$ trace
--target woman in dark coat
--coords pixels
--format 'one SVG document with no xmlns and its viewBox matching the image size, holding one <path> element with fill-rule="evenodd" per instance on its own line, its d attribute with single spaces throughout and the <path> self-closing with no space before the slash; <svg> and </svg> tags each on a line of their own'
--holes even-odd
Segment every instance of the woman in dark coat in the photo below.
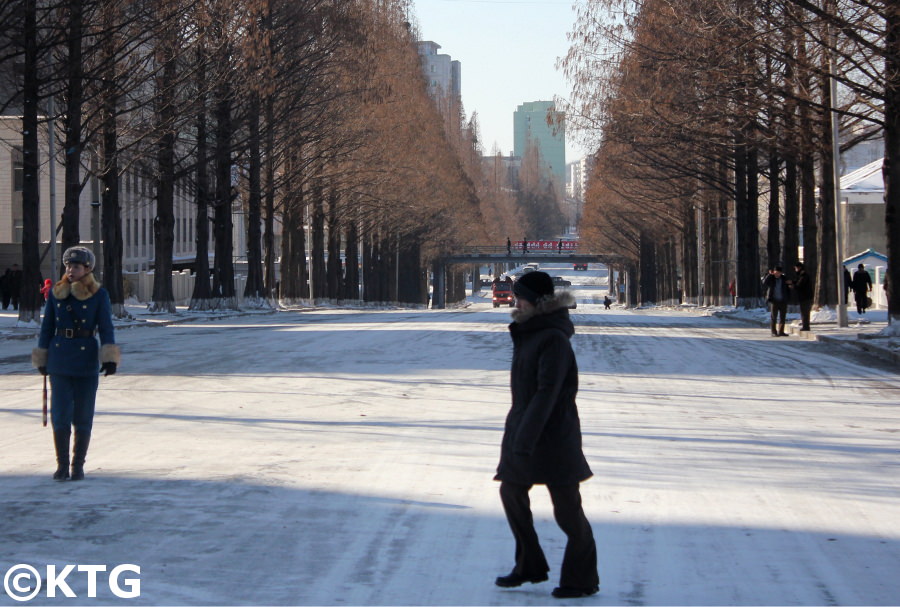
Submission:
<svg viewBox="0 0 900 607">
<path fill-rule="evenodd" d="M 49 375 L 52 388 L 51 412 L 57 467 L 52 479 L 60 481 L 69 479 L 69 448 L 71 432 L 74 426 L 74 441 L 71 474 L 71 480 L 82 480 L 84 476 L 84 464 L 90 441 L 100 370 L 106 375 L 115 374 L 120 358 L 119 348 L 115 344 L 109 295 L 93 275 L 95 255 L 86 247 L 70 247 L 62 256 L 67 271 L 51 290 L 44 311 L 38 345 L 32 352 L 32 364 L 44 375 Z"/>
<path fill-rule="evenodd" d="M 497 578 L 496 585 L 503 587 L 516 587 L 526 582 L 537 583 L 547 580 L 548 565 L 534 529 L 529 497 L 530 488 L 536 484 L 546 484 L 554 506 L 555 519 L 568 538 L 561 570 L 560 585 L 552 592 L 556 598 L 577 598 L 597 593 L 599 584 L 596 548 L 591 527 L 582 509 L 579 483 L 592 475 L 582 451 L 582 438 L 575 398 L 578 387 L 578 369 L 569 339 L 574 333 L 574 326 L 569 318 L 568 307 L 575 299 L 569 292 L 554 293 L 552 279 L 545 272 L 531 272 L 515 282 L 516 308 L 509 328 L 514 347 L 511 374 L 512 406 L 506 418 L 500 461 L 495 479 L 501 481 L 500 493 L 506 515 L 516 541 L 516 564 L 511 574 Z"/>
</svg>

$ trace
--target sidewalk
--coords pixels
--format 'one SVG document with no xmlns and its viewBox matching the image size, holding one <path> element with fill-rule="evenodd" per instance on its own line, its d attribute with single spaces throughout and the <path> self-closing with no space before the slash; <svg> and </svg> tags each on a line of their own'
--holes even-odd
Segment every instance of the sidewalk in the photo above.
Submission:
<svg viewBox="0 0 900 607">
<path fill-rule="evenodd" d="M 886 310 L 872 310 L 861 319 L 854 310 L 848 310 L 849 326 L 841 328 L 837 324 L 834 312 L 830 310 L 814 312 L 811 319 L 812 332 L 799 331 L 799 318 L 796 313 L 788 314 L 788 329 L 792 337 L 837 343 L 855 347 L 896 365 L 900 365 L 900 336 L 888 336 L 883 334 L 888 326 Z M 125 305 L 133 319 L 114 320 L 117 329 L 146 326 L 162 326 L 199 320 L 207 320 L 254 314 L 272 314 L 275 310 L 242 309 L 238 310 L 193 312 L 184 307 L 177 307 L 175 313 L 150 313 L 144 304 Z M 38 324 L 19 326 L 17 310 L 0 310 L 0 340 L 9 339 L 25 340 L 36 339 L 39 329 Z M 766 327 L 769 321 L 767 309 L 742 310 L 731 307 L 694 308 L 700 314 L 727 318 Z"/>
<path fill-rule="evenodd" d="M 175 313 L 162 312 L 152 313 L 147 310 L 147 305 L 138 303 L 125 306 L 132 319 L 114 319 L 114 325 L 116 329 L 153 326 L 162 326 L 201 320 L 206 320 L 244 316 L 252 314 L 272 314 L 275 310 L 249 309 L 214 311 L 191 311 L 185 306 L 177 306 Z M 38 323 L 28 324 L 21 324 L 18 319 L 18 311 L 12 309 L 0 310 L 0 340 L 9 339 L 22 340 L 37 339 L 40 327 Z"/>
<path fill-rule="evenodd" d="M 848 327 L 839 327 L 834 310 L 814 311 L 811 317 L 811 331 L 801 331 L 799 315 L 795 313 L 787 315 L 788 323 L 786 327 L 791 336 L 819 341 L 837 343 L 855 347 L 896 365 L 900 365 L 900 336 L 885 335 L 888 326 L 886 310 L 872 310 L 861 316 L 854 310 L 848 310 Z M 769 324 L 769 313 L 766 309 L 742 310 L 734 308 L 717 308 L 710 311 L 711 315 L 752 323 L 767 328 Z"/>
</svg>

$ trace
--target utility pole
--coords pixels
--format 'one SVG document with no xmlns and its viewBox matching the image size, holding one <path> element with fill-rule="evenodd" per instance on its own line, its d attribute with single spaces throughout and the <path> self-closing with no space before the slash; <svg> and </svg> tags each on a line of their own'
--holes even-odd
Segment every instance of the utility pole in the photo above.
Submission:
<svg viewBox="0 0 900 607">
<path fill-rule="evenodd" d="M 840 208 L 841 198 L 840 168 L 839 121 L 839 116 L 835 109 L 837 94 L 837 81 L 835 77 L 835 62 L 833 54 L 829 63 L 830 90 L 831 134 L 833 148 L 832 153 L 832 165 L 834 184 L 835 232 L 836 277 L 837 299 L 838 303 L 837 307 L 838 327 L 848 327 L 846 292 L 844 284 L 843 250 L 841 216 Z"/>
</svg>

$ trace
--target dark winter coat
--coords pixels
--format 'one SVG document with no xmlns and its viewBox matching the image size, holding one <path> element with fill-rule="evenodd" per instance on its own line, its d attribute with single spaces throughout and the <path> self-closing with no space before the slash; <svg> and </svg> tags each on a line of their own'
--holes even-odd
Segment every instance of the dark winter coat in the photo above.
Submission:
<svg viewBox="0 0 900 607">
<path fill-rule="evenodd" d="M 789 298 L 789 288 L 785 276 L 775 277 L 772 273 L 765 277 L 762 284 L 765 293 L 766 301 L 772 303 L 786 303 Z"/>
<path fill-rule="evenodd" d="M 566 306 L 575 300 L 567 291 L 553 298 L 540 300 L 533 315 L 526 319 L 519 318 L 509 326 L 514 348 L 511 372 L 512 406 L 507 416 L 496 480 L 527 485 L 538 484 L 560 485 L 577 483 L 590 477 L 592 473 L 582 452 L 582 438 L 575 398 L 578 387 L 578 369 L 569 338 L 575 333 Z"/>
<path fill-rule="evenodd" d="M 88 274 L 83 280 L 70 284 L 65 277 L 52 288 L 45 306 L 38 343 L 32 354 L 33 367 L 46 367 L 49 374 L 82 377 L 98 374 L 101 362 L 120 362 L 119 348 L 115 344 L 110 299 L 106 290 L 101 287 L 92 274 Z M 98 346 L 95 334 L 99 336 L 102 346 Z"/>
<path fill-rule="evenodd" d="M 808 273 L 804 270 L 800 270 L 797 274 L 793 287 L 798 302 L 805 302 L 812 301 L 814 297 L 812 281 Z"/>
<path fill-rule="evenodd" d="M 854 274 L 852 280 L 852 288 L 857 297 L 866 297 L 868 292 L 872 287 L 872 281 L 869 273 L 865 270 L 857 270 Z"/>
</svg>

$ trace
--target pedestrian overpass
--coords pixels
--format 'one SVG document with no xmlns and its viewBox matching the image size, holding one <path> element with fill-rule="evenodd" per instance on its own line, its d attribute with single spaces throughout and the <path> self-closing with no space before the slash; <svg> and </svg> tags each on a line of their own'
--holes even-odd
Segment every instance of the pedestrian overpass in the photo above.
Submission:
<svg viewBox="0 0 900 607">
<path fill-rule="evenodd" d="M 615 254 L 590 252 L 574 248 L 533 249 L 498 246 L 475 246 L 441 257 L 434 262 L 434 271 L 432 308 L 445 308 L 447 304 L 446 299 L 446 289 L 447 267 L 461 264 L 475 267 L 474 276 L 479 277 L 478 267 L 487 264 L 510 264 L 521 265 L 534 262 L 539 263 L 547 263 L 551 262 L 568 264 L 585 263 L 620 264 L 625 260 L 621 255 Z"/>
</svg>

